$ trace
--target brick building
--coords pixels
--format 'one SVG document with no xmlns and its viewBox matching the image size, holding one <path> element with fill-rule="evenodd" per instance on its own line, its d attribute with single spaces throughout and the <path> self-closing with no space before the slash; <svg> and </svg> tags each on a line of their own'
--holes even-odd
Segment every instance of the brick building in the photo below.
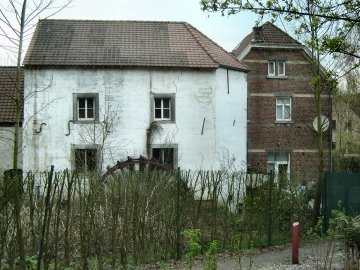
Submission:
<svg viewBox="0 0 360 270">
<path fill-rule="evenodd" d="M 301 173 L 316 175 L 318 168 L 318 153 L 316 146 L 316 132 L 313 126 L 313 122 L 316 116 L 315 100 L 311 84 L 313 76 L 311 59 L 306 47 L 270 22 L 266 23 L 259 27 L 254 27 L 253 32 L 246 36 L 233 52 L 236 57 L 249 67 L 251 71 L 248 75 L 248 128 L 247 133 L 248 139 L 247 161 L 249 171 L 264 172 L 272 170 L 279 173 L 284 172 L 288 174 Z M 324 133 L 325 165 L 326 171 L 331 165 L 331 130 L 330 125 Z M 331 97 L 328 92 L 321 94 L 322 114 L 331 120 Z"/>
</svg>

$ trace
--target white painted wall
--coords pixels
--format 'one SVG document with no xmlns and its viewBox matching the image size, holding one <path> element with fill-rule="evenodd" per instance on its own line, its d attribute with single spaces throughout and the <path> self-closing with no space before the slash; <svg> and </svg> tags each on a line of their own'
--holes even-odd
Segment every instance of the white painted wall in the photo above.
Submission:
<svg viewBox="0 0 360 270">
<path fill-rule="evenodd" d="M 0 172 L 13 168 L 12 164 L 13 158 L 13 146 L 14 142 L 13 138 L 14 134 L 14 127 L 4 126 L 0 126 L 0 156 L 1 154 L 0 161 Z M 19 143 L 20 147 L 19 146 L 18 164 L 18 168 L 22 168 L 22 158 L 21 145 L 21 141 L 22 137 L 20 132 L 19 140 L 20 139 Z"/>
<path fill-rule="evenodd" d="M 224 163 L 223 151 L 231 158 L 235 158 L 236 167 L 245 169 L 246 153 L 246 99 L 247 95 L 246 74 L 242 72 L 229 70 L 229 95 L 227 91 L 227 73 L 225 68 L 211 71 L 180 70 L 110 69 L 72 69 L 35 69 L 25 70 L 25 96 L 32 94 L 25 102 L 23 147 L 24 161 L 24 170 L 45 170 L 50 168 L 51 164 L 55 165 L 55 169 L 71 168 L 71 144 L 102 143 L 102 125 L 80 124 L 70 124 L 71 130 L 69 137 L 64 135 L 68 133 L 68 121 L 73 119 L 73 93 L 99 93 L 100 121 L 109 116 L 115 118 L 104 145 L 104 167 L 113 165 L 118 160 L 124 160 L 128 156 L 137 157 L 141 155 L 146 156 L 146 131 L 152 120 L 151 100 L 153 94 L 174 94 L 176 101 L 176 123 L 161 123 L 162 131 L 154 136 L 153 144 L 165 144 L 169 143 L 178 145 L 178 165 L 183 169 L 218 169 Z M 34 129 L 39 129 L 41 123 L 45 123 L 40 134 L 34 134 Z M 203 134 L 201 134 L 204 117 L 205 121 Z"/>
</svg>

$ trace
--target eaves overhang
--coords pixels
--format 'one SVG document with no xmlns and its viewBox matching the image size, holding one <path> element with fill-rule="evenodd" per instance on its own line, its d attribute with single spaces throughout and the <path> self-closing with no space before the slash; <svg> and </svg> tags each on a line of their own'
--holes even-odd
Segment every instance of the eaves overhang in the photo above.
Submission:
<svg viewBox="0 0 360 270">
<path fill-rule="evenodd" d="M 240 54 L 238 57 L 238 60 L 242 61 L 249 52 L 250 52 L 251 48 L 278 49 L 285 49 L 302 50 L 310 57 L 311 55 L 309 50 L 306 46 L 302 45 L 281 44 L 265 43 L 250 43 Z"/>
<path fill-rule="evenodd" d="M 247 73 L 248 72 L 250 72 L 250 68 L 245 68 L 247 69 L 242 68 L 238 68 L 231 66 L 223 65 L 219 65 L 220 68 L 224 68 L 226 69 L 239 71 Z M 242 65 L 246 66 L 245 64 Z"/>
</svg>

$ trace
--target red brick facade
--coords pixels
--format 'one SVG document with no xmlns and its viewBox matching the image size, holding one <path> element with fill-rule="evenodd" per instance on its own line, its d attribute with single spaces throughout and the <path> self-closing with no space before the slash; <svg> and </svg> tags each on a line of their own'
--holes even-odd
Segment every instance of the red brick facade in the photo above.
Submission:
<svg viewBox="0 0 360 270">
<path fill-rule="evenodd" d="M 301 45 L 285 46 L 288 44 L 270 44 L 267 48 L 265 39 L 260 46 L 253 46 L 251 41 L 248 45 L 248 53 L 237 50 L 237 55 L 251 70 L 248 77 L 248 168 L 253 171 L 265 172 L 272 168 L 270 164 L 276 162 L 276 155 L 282 155 L 283 163 L 287 163 L 286 168 L 289 173 L 293 174 L 316 175 L 318 171 L 318 158 L 316 132 L 313 127 L 313 121 L 316 116 L 316 105 L 311 83 L 313 77 L 312 66 L 304 49 Z M 291 101 L 291 117 L 285 121 L 277 120 L 276 112 L 277 108 L 276 99 L 283 97 Z M 268 75 L 268 60 L 285 61 L 285 76 L 274 77 Z M 331 97 L 328 90 L 322 94 L 321 102 L 322 114 L 331 120 Z M 328 169 L 331 151 L 331 128 L 328 128 L 323 137 L 325 150 L 325 169 Z M 282 31 L 274 26 L 270 31 Z M 263 27 L 273 26 L 267 22 Z M 240 44 L 244 49 L 247 44 Z"/>
</svg>

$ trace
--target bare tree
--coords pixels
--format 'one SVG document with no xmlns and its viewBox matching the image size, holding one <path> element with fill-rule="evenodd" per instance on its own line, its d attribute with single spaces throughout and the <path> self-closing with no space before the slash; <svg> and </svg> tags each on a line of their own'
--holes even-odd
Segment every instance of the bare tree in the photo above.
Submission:
<svg viewBox="0 0 360 270">
<path fill-rule="evenodd" d="M 20 84 L 21 64 L 23 56 L 23 44 L 30 36 L 36 24 L 36 20 L 42 16 L 44 18 L 48 18 L 58 13 L 70 4 L 72 0 L 35 0 L 29 1 L 25 0 L 21 1 L 13 0 L 7 0 L 6 3 L 0 4 L 0 35 L 3 41 L 0 45 L 1 49 L 8 51 L 16 56 L 16 65 L 17 69 L 16 76 L 16 82 L 14 100 L 16 110 L 14 136 L 13 165 L 13 169 L 17 169 L 18 165 L 19 131 L 21 111 L 20 110 Z"/>
<path fill-rule="evenodd" d="M 16 60 L 16 73 L 14 98 L 15 108 L 15 121 L 13 145 L 13 156 L 12 165 L 14 172 L 10 174 L 14 181 L 16 188 L 18 194 L 14 194 L 15 198 L 14 211 L 14 218 L 16 226 L 17 243 L 19 251 L 20 258 L 19 269 L 27 269 L 26 263 L 20 214 L 21 204 L 21 184 L 20 177 L 17 172 L 18 166 L 19 140 L 19 132 L 21 111 L 20 102 L 21 65 L 23 54 L 23 46 L 24 42 L 30 35 L 36 23 L 36 21 L 41 15 L 45 18 L 51 17 L 69 5 L 72 0 L 65 0 L 59 5 L 55 4 L 63 0 L 32 0 L 28 2 L 27 0 L 8 0 L 0 6 L 0 36 L 4 42 L 0 46 L 1 48 L 9 51 L 15 54 Z"/>
</svg>

